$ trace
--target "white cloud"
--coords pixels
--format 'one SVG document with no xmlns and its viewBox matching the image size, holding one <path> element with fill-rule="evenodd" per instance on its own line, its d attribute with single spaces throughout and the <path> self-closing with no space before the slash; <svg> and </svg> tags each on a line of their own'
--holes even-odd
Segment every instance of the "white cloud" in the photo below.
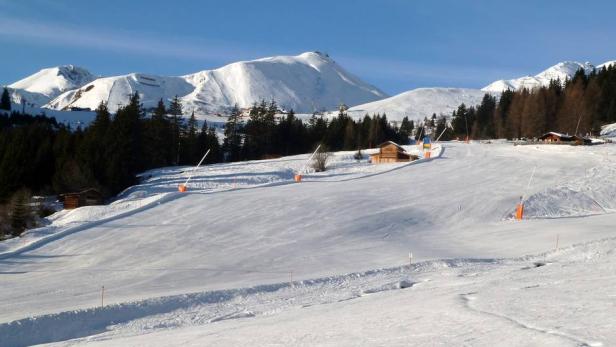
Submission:
<svg viewBox="0 0 616 347">
<path fill-rule="evenodd" d="M 40 44 L 103 50 L 109 50 L 136 54 L 188 59 L 226 60 L 249 56 L 256 56 L 255 51 L 249 51 L 224 43 L 207 41 L 191 37 L 190 41 L 186 38 L 179 39 L 174 37 L 148 36 L 133 32 L 124 32 L 101 29 L 79 28 L 53 23 L 46 23 L 29 20 L 16 19 L 0 16 L 0 37 L 39 43 Z"/>
</svg>

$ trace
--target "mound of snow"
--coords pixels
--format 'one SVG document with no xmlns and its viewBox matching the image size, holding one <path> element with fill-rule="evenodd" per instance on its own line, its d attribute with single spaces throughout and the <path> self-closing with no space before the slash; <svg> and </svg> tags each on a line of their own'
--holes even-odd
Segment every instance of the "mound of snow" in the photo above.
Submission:
<svg viewBox="0 0 616 347">
<path fill-rule="evenodd" d="M 418 88 L 397 95 L 389 98 L 373 102 L 352 107 L 348 110 L 349 114 L 356 117 L 362 117 L 367 114 L 385 113 L 389 120 L 402 120 L 406 115 L 410 119 L 421 120 L 425 117 L 429 117 L 434 113 L 438 114 L 450 115 L 459 105 L 463 103 L 469 106 L 480 104 L 485 93 L 481 90 L 457 88 Z"/>
<path fill-rule="evenodd" d="M 532 219 L 539 218 L 555 218 L 588 216 L 607 213 L 616 210 L 616 203 L 613 198 L 616 194 L 616 180 L 614 176 L 614 168 L 610 162 L 606 160 L 605 164 L 587 169 L 584 174 L 574 178 L 564 178 L 565 182 L 554 187 L 547 188 L 530 196 L 524 203 L 524 217 Z"/>
<path fill-rule="evenodd" d="M 341 104 L 358 104 L 385 98 L 386 94 L 349 73 L 327 56 L 317 52 L 309 52 L 296 56 L 280 56 L 233 63 L 215 70 L 207 70 L 180 77 L 166 77 L 133 73 L 128 75 L 97 79 L 79 89 L 66 92 L 50 102 L 47 107 L 58 109 L 77 107 L 95 109 L 101 101 L 106 101 L 111 111 L 115 111 L 119 104 L 127 104 L 130 93 L 139 92 L 145 107 L 153 107 L 160 98 L 167 100 L 176 95 L 180 97 L 187 113 L 194 112 L 199 115 L 226 112 L 236 104 L 240 107 L 248 107 L 258 101 L 275 99 L 282 108 L 309 113 L 319 110 L 335 109 Z"/>
<path fill-rule="evenodd" d="M 615 138 L 616 136 L 616 123 L 611 123 L 613 124 L 603 125 L 600 133 L 600 136 L 608 138 Z"/>
</svg>

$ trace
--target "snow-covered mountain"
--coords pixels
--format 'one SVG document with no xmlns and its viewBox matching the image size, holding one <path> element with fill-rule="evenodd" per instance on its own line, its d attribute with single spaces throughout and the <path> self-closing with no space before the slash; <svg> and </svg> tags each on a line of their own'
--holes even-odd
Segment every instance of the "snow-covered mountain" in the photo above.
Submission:
<svg viewBox="0 0 616 347">
<path fill-rule="evenodd" d="M 390 120 L 400 120 L 406 116 L 414 120 L 420 120 L 427 116 L 428 117 L 434 113 L 438 115 L 443 114 L 448 115 L 461 104 L 464 103 L 469 106 L 473 106 L 480 103 L 485 92 L 475 89 L 451 88 L 418 88 L 381 100 L 352 107 L 347 111 L 353 116 L 361 116 L 368 114 L 385 113 Z"/>
<path fill-rule="evenodd" d="M 588 74 L 594 70 L 615 65 L 616 61 L 609 61 L 603 64 L 595 66 L 588 62 L 584 63 L 565 61 L 555 65 L 534 76 L 529 76 L 508 80 L 498 80 L 481 89 L 443 88 L 420 88 L 412 90 L 378 101 L 352 107 L 348 111 L 355 116 L 361 116 L 365 114 L 386 113 L 390 120 L 401 120 L 405 115 L 411 119 L 420 120 L 434 113 L 448 115 L 463 102 L 468 106 L 473 106 L 480 103 L 484 94 L 488 93 L 498 96 L 504 89 L 516 90 L 520 88 L 534 88 L 548 85 L 551 80 L 559 79 L 563 81 L 572 78 L 579 69 L 583 69 Z"/>
<path fill-rule="evenodd" d="M 84 69 L 69 65 L 41 70 L 33 75 L 10 85 L 14 102 L 19 103 L 23 97 L 33 106 L 41 106 L 56 110 L 69 110 L 74 108 L 95 109 L 101 101 L 107 102 L 111 111 L 128 102 L 129 95 L 138 91 L 146 108 L 153 107 L 161 99 L 168 101 L 176 95 L 180 97 L 187 113 L 194 111 L 199 116 L 227 113 L 236 104 L 242 108 L 248 107 L 256 101 L 275 99 L 283 109 L 293 109 L 299 113 L 336 110 L 341 103 L 352 106 L 349 111 L 352 116 L 361 116 L 365 114 L 386 113 L 391 120 L 401 120 L 405 115 L 414 120 L 421 119 L 434 113 L 447 115 L 462 103 L 470 106 L 478 104 L 485 93 L 498 94 L 506 89 L 531 88 L 547 85 L 551 79 L 565 80 L 572 77 L 579 68 L 589 73 L 595 68 L 594 64 L 569 61 L 561 62 L 536 75 L 507 80 L 498 80 L 481 89 L 443 88 L 421 88 L 408 91 L 388 98 L 384 92 L 347 72 L 328 56 L 318 52 L 308 52 L 295 56 L 279 56 L 233 63 L 214 70 L 206 70 L 183 76 L 172 77 L 135 73 L 119 76 L 97 78 Z M 597 70 L 614 65 L 616 61 L 610 61 L 596 66 Z"/>
<path fill-rule="evenodd" d="M 564 61 L 566 62 L 561 62 L 545 70 L 534 76 L 526 76 L 514 79 L 506 80 L 498 80 L 481 89 L 484 91 L 492 93 L 499 93 L 505 90 L 517 90 L 523 88 L 531 89 L 543 86 L 547 86 L 551 80 L 559 79 L 562 81 L 572 78 L 579 69 L 583 69 L 587 73 L 592 72 L 595 68 L 595 66 L 589 62 L 583 63 L 572 61 Z M 601 69 L 605 64 L 597 66 Z"/>
<path fill-rule="evenodd" d="M 31 104 L 37 106 L 41 106 L 47 103 L 52 99 L 64 92 L 78 88 L 92 81 L 97 77 L 85 69 L 71 65 L 64 65 L 40 70 L 34 74 L 16 82 L 8 86 L 11 90 L 13 100 L 17 103 L 21 103 L 22 99 Z"/>
<path fill-rule="evenodd" d="M 280 56 L 233 63 L 215 70 L 207 70 L 179 77 L 167 77 L 133 73 L 128 75 L 100 78 L 84 85 L 80 88 L 63 93 L 48 103 L 47 107 L 55 109 L 68 109 L 74 107 L 95 109 L 101 101 L 106 101 L 111 111 L 115 111 L 119 105 L 127 102 L 130 94 L 137 91 L 141 96 L 145 107 L 153 107 L 160 98 L 167 100 L 176 95 L 181 97 L 185 110 L 199 114 L 209 114 L 228 111 L 235 104 L 241 107 L 247 107 L 261 100 L 276 100 L 281 107 L 301 112 L 333 109 L 342 104 L 354 105 L 381 99 L 388 96 L 375 87 L 362 81 L 346 71 L 326 55 L 316 52 L 308 52 L 295 56 Z"/>
</svg>

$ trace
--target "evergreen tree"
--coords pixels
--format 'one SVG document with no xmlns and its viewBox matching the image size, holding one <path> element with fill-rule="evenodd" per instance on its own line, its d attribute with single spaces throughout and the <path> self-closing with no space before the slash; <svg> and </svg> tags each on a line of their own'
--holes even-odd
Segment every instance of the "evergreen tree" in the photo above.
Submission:
<svg viewBox="0 0 616 347">
<path fill-rule="evenodd" d="M 11 99 L 7 88 L 5 87 L 4 86 L 2 94 L 0 98 L 0 109 L 6 110 L 9 111 L 11 110 Z"/>
<path fill-rule="evenodd" d="M 241 130 L 241 126 L 240 121 L 241 113 L 237 105 L 235 105 L 232 110 L 226 122 L 224 132 L 223 149 L 225 153 L 225 161 L 235 161 L 240 160 L 240 152 L 242 143 Z"/>
<path fill-rule="evenodd" d="M 414 129 L 414 123 L 413 121 L 409 121 L 408 116 L 405 116 L 402 121 L 399 130 L 399 135 L 401 139 L 401 144 L 408 144 L 408 141 Z"/>
<path fill-rule="evenodd" d="M 129 105 L 119 108 L 111 125 L 111 131 L 115 140 L 111 142 L 110 149 L 109 161 L 106 167 L 107 181 L 113 194 L 128 186 L 135 183 L 136 179 L 135 175 L 145 169 L 144 156 L 145 152 L 143 146 L 143 112 L 138 93 L 131 95 Z"/>
<path fill-rule="evenodd" d="M 18 236 L 33 224 L 33 217 L 30 205 L 31 196 L 28 190 L 24 189 L 21 189 L 14 194 L 11 200 L 10 222 L 13 236 Z"/>
<path fill-rule="evenodd" d="M 181 143 L 181 139 L 185 132 L 185 128 L 184 121 L 182 117 L 183 113 L 182 105 L 177 95 L 176 95 L 171 102 L 169 107 L 168 112 L 171 116 L 172 132 L 173 152 L 175 157 L 174 162 L 175 165 L 179 165 L 180 159 Z"/>
<path fill-rule="evenodd" d="M 192 165 L 200 159 L 199 150 L 197 147 L 197 136 L 198 126 L 196 118 L 193 111 L 189 119 L 187 124 L 185 133 L 182 139 L 181 152 L 181 163 L 187 165 Z"/>
<path fill-rule="evenodd" d="M 176 144 L 173 138 L 178 135 L 174 133 L 174 128 L 169 118 L 163 101 L 161 98 L 154 110 L 150 119 L 146 124 L 146 144 L 147 148 L 149 167 L 161 167 L 175 163 L 176 157 Z"/>
</svg>

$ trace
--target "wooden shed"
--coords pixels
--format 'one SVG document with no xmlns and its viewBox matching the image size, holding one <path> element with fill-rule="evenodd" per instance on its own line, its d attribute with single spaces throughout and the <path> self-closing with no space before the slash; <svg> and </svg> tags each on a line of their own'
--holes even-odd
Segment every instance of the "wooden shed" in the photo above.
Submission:
<svg viewBox="0 0 616 347">
<path fill-rule="evenodd" d="M 569 144 L 573 142 L 574 141 L 573 136 L 572 136 L 565 134 L 554 132 L 549 132 L 539 137 L 539 140 L 543 141 L 547 143 L 565 143 Z"/>
<path fill-rule="evenodd" d="M 565 144 L 582 145 L 586 145 L 591 144 L 592 140 L 579 136 L 575 135 L 571 135 L 554 132 L 549 132 L 539 137 L 539 141 L 540 140 L 547 143 L 556 144 Z"/>
<path fill-rule="evenodd" d="M 419 158 L 408 153 L 399 145 L 391 141 L 387 141 L 379 145 L 379 152 L 371 155 L 370 154 L 371 162 L 375 164 L 382 163 L 405 162 L 418 159 Z"/>
<path fill-rule="evenodd" d="M 93 188 L 89 188 L 79 192 L 61 194 L 60 198 L 63 203 L 64 209 L 74 209 L 83 206 L 98 205 L 102 204 L 103 200 L 102 195 L 99 191 Z"/>
</svg>

